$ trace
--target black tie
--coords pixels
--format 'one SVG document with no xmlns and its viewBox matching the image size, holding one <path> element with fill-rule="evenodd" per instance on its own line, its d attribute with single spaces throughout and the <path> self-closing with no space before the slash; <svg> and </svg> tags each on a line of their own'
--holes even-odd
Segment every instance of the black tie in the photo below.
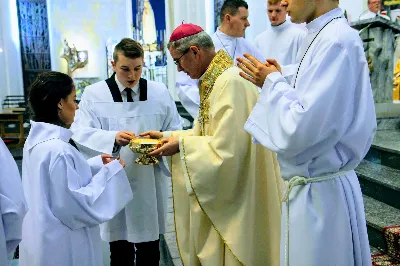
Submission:
<svg viewBox="0 0 400 266">
<path fill-rule="evenodd" d="M 127 102 L 133 102 L 132 93 L 132 89 L 130 88 L 126 88 L 125 91 L 127 95 Z"/>
<path fill-rule="evenodd" d="M 69 145 L 70 144 L 79 151 L 79 150 L 76 144 L 72 139 L 72 137 L 69 141 Z"/>
</svg>

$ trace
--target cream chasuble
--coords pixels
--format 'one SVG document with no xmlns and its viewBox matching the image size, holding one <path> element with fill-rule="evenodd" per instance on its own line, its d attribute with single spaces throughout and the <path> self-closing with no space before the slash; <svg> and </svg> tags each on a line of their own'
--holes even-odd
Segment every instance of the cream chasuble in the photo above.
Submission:
<svg viewBox="0 0 400 266">
<path fill-rule="evenodd" d="M 200 113 L 193 129 L 189 131 L 176 131 L 171 133 L 172 136 L 180 136 L 180 152 L 172 158 L 171 172 L 172 176 L 176 235 L 179 250 L 183 264 L 188 266 L 203 265 L 209 266 L 264 265 L 274 266 L 279 264 L 280 225 L 282 186 L 276 154 L 258 145 L 253 145 L 249 134 L 244 131 L 243 127 L 257 100 L 258 91 L 256 87 L 239 76 L 240 69 L 235 67 L 232 60 L 224 51 L 220 50 L 208 68 L 200 84 Z"/>
</svg>

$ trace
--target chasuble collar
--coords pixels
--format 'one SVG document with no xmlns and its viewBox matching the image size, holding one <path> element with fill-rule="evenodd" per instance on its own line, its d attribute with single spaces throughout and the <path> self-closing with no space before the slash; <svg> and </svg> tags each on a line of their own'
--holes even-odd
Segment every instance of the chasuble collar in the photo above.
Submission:
<svg viewBox="0 0 400 266">
<path fill-rule="evenodd" d="M 214 87 L 214 85 L 218 77 L 226 70 L 234 65 L 234 63 L 230 56 L 223 50 L 219 50 L 216 55 L 211 62 L 205 73 L 203 75 L 199 85 L 200 91 L 200 98 L 199 115 L 198 119 L 200 126 L 200 131 L 202 136 L 206 135 L 205 134 L 205 124 L 209 123 L 209 114 L 210 104 L 209 97 Z"/>
<path fill-rule="evenodd" d="M 323 28 L 328 22 L 334 18 L 341 17 L 345 18 L 344 15 L 343 11 L 339 8 L 336 8 L 319 17 L 315 19 L 306 25 L 307 30 L 308 28 L 308 33 L 313 33 L 317 32 Z"/>
<path fill-rule="evenodd" d="M 126 89 L 118 79 L 116 74 L 115 76 L 115 80 L 117 84 L 118 88 L 121 93 Z M 137 95 L 138 95 L 139 91 L 139 82 L 132 88 L 131 88 L 133 92 Z"/>
<path fill-rule="evenodd" d="M 201 100 L 207 97 L 211 91 L 214 84 L 217 79 L 223 72 L 229 68 L 234 65 L 234 63 L 230 56 L 223 50 L 219 50 L 216 54 L 216 55 L 211 62 L 205 73 L 202 76 L 200 87 L 200 96 Z"/>
<path fill-rule="evenodd" d="M 59 139 L 67 143 L 68 143 L 70 139 L 73 134 L 72 131 L 63 127 L 55 125 L 49 123 L 39 122 L 30 121 L 31 125 L 30 133 L 25 145 L 26 145 L 27 149 L 31 149 L 38 144 L 52 139 Z"/>
</svg>

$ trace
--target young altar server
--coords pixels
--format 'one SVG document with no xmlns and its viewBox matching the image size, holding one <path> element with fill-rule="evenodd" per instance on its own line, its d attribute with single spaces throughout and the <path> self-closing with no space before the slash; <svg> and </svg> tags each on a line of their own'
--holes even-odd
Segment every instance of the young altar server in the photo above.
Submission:
<svg viewBox="0 0 400 266">
<path fill-rule="evenodd" d="M 270 26 L 263 32 L 256 37 L 255 41 L 255 45 L 262 53 L 265 58 L 273 58 L 277 60 L 281 66 L 286 66 L 298 63 L 297 60 L 297 55 L 307 33 L 305 27 L 300 26 L 293 23 L 287 18 L 287 14 L 286 7 L 281 5 L 281 0 L 267 0 L 267 12 L 270 23 Z"/>
<path fill-rule="evenodd" d="M 27 208 L 21 182 L 21 178 L 16 163 L 7 147 L 0 137 L 0 212 L 1 216 L 0 225 L 0 265 L 8 265 L 14 254 L 16 248 L 20 242 L 22 237 L 22 225 L 23 219 L 27 211 Z"/>
<path fill-rule="evenodd" d="M 23 154 L 23 186 L 29 209 L 23 223 L 22 234 L 22 241 L 20 247 L 20 266 L 96 266 L 103 265 L 99 224 L 103 223 L 109 220 L 122 210 L 126 204 L 132 200 L 132 193 L 127 177 L 123 168 L 124 164 L 123 160 L 113 160 L 111 155 L 100 155 L 89 160 L 85 159 L 70 141 L 72 132 L 68 129 L 74 120 L 75 112 L 78 107 L 76 103 L 76 91 L 72 80 L 68 75 L 57 72 L 47 72 L 39 75 L 29 91 L 29 102 L 33 115 L 30 132 L 25 144 Z"/>
<path fill-rule="evenodd" d="M 359 182 L 354 170 L 369 150 L 376 130 L 376 117 L 367 63 L 362 42 L 357 31 L 350 28 L 337 0 L 298 0 L 282 0 L 281 4 L 287 8 L 293 22 L 299 23 L 306 22 L 308 31 L 305 42 L 300 51 L 300 65 L 290 86 L 282 76 L 279 64 L 273 60 L 263 64 L 251 56 L 246 56 L 250 61 L 239 59 L 239 65 L 245 73 L 240 74 L 263 89 L 258 100 L 244 128 L 263 146 L 277 152 L 282 176 L 287 182 L 282 215 L 281 265 L 305 265 L 310 266 L 333 265 L 360 266 L 371 265 L 371 260 L 362 195 Z"/>
<path fill-rule="evenodd" d="M 87 155 L 93 154 L 114 152 L 120 154 L 127 164 L 125 169 L 133 191 L 134 199 L 126 208 L 110 221 L 101 226 L 101 233 L 102 239 L 110 243 L 111 259 L 111 265 L 133 265 L 136 257 L 136 266 L 143 266 L 158 265 L 160 257 L 159 248 L 159 235 L 165 233 L 165 222 L 167 210 L 168 188 L 168 179 L 165 164 L 161 160 L 160 165 L 152 166 L 139 165 L 134 162 L 137 156 L 126 146 L 135 135 L 148 130 L 157 130 L 164 131 L 182 129 L 182 124 L 176 106 L 168 90 L 164 84 L 140 78 L 144 62 L 144 51 L 139 43 L 126 37 L 115 48 L 112 63 L 115 73 L 108 79 L 86 87 L 81 100 L 76 120 L 72 126 L 74 134 L 73 138 L 76 142 L 81 152 Z"/>
</svg>

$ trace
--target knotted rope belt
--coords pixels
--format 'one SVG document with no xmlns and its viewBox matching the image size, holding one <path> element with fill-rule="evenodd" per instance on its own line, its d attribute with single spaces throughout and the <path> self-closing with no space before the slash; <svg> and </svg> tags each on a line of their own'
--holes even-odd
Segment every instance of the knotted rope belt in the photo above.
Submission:
<svg viewBox="0 0 400 266">
<path fill-rule="evenodd" d="M 318 177 L 309 178 L 298 176 L 294 177 L 289 180 L 285 181 L 286 189 L 282 202 L 286 203 L 286 222 L 285 245 L 285 266 L 289 266 L 289 258 L 288 254 L 289 246 L 289 200 L 290 194 L 293 189 L 295 186 L 306 185 L 310 183 L 321 182 L 331 180 L 336 178 L 342 176 L 346 175 L 349 171 L 344 171 L 336 173 L 322 176 Z"/>
</svg>

